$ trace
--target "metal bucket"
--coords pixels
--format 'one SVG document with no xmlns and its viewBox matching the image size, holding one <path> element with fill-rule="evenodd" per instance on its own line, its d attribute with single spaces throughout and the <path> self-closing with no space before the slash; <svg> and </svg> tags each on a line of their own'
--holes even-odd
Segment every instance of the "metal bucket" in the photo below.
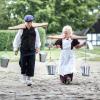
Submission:
<svg viewBox="0 0 100 100">
<path fill-rule="evenodd" d="M 39 54 L 39 58 L 40 62 L 45 62 L 46 60 L 47 53 L 43 52 L 40 52 Z"/>
<path fill-rule="evenodd" d="M 82 77 L 83 76 L 89 76 L 90 74 L 90 66 L 89 66 L 83 65 L 85 66 L 81 66 Z"/>
<path fill-rule="evenodd" d="M 56 65 L 47 65 L 48 75 L 55 75 L 56 71 Z"/>
<path fill-rule="evenodd" d="M 1 67 L 7 68 L 6 67 L 8 66 L 9 60 L 8 58 L 1 58 Z"/>
</svg>

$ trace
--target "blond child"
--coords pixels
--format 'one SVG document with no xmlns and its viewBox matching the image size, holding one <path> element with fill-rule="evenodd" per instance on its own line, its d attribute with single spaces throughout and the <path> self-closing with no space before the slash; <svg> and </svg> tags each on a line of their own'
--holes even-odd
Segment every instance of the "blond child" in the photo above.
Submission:
<svg viewBox="0 0 100 100">
<path fill-rule="evenodd" d="M 67 25 L 68 26 L 64 26 L 62 30 L 62 36 L 64 36 L 64 38 L 58 39 L 55 43 L 56 47 L 59 48 L 60 46 L 61 50 L 60 59 L 59 69 L 59 73 L 61 82 L 65 84 L 69 84 L 73 79 L 73 74 L 76 70 L 75 69 L 75 56 L 73 50 L 75 47 L 76 49 L 80 48 L 86 44 L 84 43 L 80 44 L 80 42 L 76 39 L 71 38 L 74 36 L 75 37 L 73 34 L 73 31 L 71 26 Z"/>
</svg>

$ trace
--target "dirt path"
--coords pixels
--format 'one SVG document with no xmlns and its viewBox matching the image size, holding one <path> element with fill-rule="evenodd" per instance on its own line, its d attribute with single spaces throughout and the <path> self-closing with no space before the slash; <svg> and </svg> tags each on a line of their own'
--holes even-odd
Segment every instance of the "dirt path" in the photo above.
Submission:
<svg viewBox="0 0 100 100">
<path fill-rule="evenodd" d="M 89 77 L 85 77 L 81 75 L 80 68 L 81 62 L 82 64 L 81 60 L 78 60 L 77 63 L 77 70 L 78 72 L 74 75 L 74 79 L 72 83 L 73 84 L 68 85 L 64 85 L 60 83 L 59 78 L 60 77 L 56 74 L 57 75 L 48 75 L 46 67 L 46 63 L 44 63 L 36 62 L 35 76 L 33 79 L 33 83 L 32 87 L 29 87 L 24 84 L 20 83 L 19 79 L 20 75 L 20 68 L 18 65 L 18 63 L 10 63 L 7 69 L 5 69 L 0 67 L 0 100 L 100 100 L 100 62 L 88 62 L 91 68 L 90 76 Z"/>
</svg>

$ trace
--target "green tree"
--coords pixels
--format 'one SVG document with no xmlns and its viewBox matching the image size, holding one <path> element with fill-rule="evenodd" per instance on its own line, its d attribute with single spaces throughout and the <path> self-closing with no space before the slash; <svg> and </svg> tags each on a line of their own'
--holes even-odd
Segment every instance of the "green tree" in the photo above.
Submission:
<svg viewBox="0 0 100 100">
<path fill-rule="evenodd" d="M 5 8 L 7 8 L 6 3 L 6 1 L 4 0 L 0 0 L 0 29 L 4 29 L 9 26 L 8 20 L 9 21 L 7 9 Z"/>
<path fill-rule="evenodd" d="M 26 14 L 30 14 L 35 15 L 35 12 L 38 10 L 41 3 L 41 1 L 39 0 L 13 0 L 15 1 L 11 2 L 12 3 L 8 6 L 10 17 L 13 22 L 13 24 L 18 24 L 23 22 L 23 19 Z"/>
<path fill-rule="evenodd" d="M 12 26 L 23 22 L 23 17 L 27 14 L 31 14 L 35 16 L 35 21 L 38 22 L 48 22 L 49 24 L 48 28 L 48 32 L 46 33 L 49 33 L 61 31 L 61 30 L 63 26 L 68 24 L 72 26 L 74 30 L 81 29 L 88 27 L 95 22 L 96 18 L 96 15 L 99 13 L 100 9 L 100 1 L 98 0 L 5 0 L 1 2 L 0 11 L 0 17 L 1 15 L 4 16 L 0 18 L 1 24 L 0 22 L 0 27 L 5 28 L 9 27 L 7 26 Z M 97 12 L 94 11 L 97 10 Z"/>
<path fill-rule="evenodd" d="M 96 8 L 97 10 L 100 4 L 100 2 L 97 0 L 60 0 L 62 1 L 56 0 L 55 5 L 55 12 L 56 10 L 55 14 L 60 17 L 59 24 L 63 26 L 67 24 L 71 25 L 74 29 L 82 29 L 90 26 L 95 21 L 96 17 L 96 13 L 94 11 Z M 90 12 L 92 13 L 90 16 Z M 59 8 L 61 9 L 58 9 Z"/>
</svg>

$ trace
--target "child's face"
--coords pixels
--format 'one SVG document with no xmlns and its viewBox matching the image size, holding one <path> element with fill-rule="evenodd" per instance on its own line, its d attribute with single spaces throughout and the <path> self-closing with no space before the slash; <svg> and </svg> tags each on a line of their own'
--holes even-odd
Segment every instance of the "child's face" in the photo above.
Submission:
<svg viewBox="0 0 100 100">
<path fill-rule="evenodd" d="M 26 22 L 26 24 L 29 28 L 30 27 L 32 26 L 32 22 Z"/>
<path fill-rule="evenodd" d="M 69 38 L 71 36 L 69 32 L 65 31 L 63 33 L 65 37 L 65 38 Z"/>
</svg>

